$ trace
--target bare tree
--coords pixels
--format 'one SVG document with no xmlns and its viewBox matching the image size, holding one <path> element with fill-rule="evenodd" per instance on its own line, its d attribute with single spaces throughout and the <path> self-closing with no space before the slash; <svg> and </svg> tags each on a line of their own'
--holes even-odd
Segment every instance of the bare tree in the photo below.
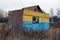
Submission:
<svg viewBox="0 0 60 40">
<path fill-rule="evenodd" d="M 52 22 L 50 23 L 54 23 L 53 19 L 54 11 L 51 7 L 50 12 L 50 17 L 52 18 Z"/>
<path fill-rule="evenodd" d="M 58 7 L 57 9 L 57 13 L 56 13 L 58 18 L 60 18 L 60 9 Z"/>
<path fill-rule="evenodd" d="M 0 10 L 0 17 L 6 17 L 8 15 L 7 12 L 1 9 Z"/>
<path fill-rule="evenodd" d="M 0 12 L 0 17 L 3 17 L 3 14 L 1 13 L 3 13 L 1 9 Z"/>
</svg>

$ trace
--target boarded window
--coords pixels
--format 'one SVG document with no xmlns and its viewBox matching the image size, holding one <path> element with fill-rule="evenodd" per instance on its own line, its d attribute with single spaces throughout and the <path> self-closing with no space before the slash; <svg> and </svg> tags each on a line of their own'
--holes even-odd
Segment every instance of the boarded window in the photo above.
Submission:
<svg viewBox="0 0 60 40">
<path fill-rule="evenodd" d="M 36 24 L 34 23 L 39 23 L 39 17 L 33 17 L 32 23 L 33 23 Z"/>
</svg>

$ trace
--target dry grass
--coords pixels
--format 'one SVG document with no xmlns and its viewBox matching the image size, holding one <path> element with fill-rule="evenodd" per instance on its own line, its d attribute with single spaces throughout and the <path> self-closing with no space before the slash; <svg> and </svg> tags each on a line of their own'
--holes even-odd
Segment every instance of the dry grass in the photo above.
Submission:
<svg viewBox="0 0 60 40">
<path fill-rule="evenodd" d="M 29 33 L 25 33 L 17 32 L 19 33 L 15 32 L 17 33 L 13 32 L 8 33 L 10 34 L 6 37 L 6 40 L 48 40 L 48 35 L 46 30 L 44 34 L 44 32 L 39 33 L 41 32 L 38 32 Z"/>
<path fill-rule="evenodd" d="M 32 30 L 28 33 L 29 32 L 22 33 L 24 32 L 14 32 L 10 30 L 8 30 L 8 25 L 6 24 L 0 24 L 0 40 L 56 40 L 54 39 L 59 40 L 60 30 L 59 31 L 60 28 L 52 28 L 48 30 L 41 31 L 35 32 L 37 31 L 32 31 Z"/>
</svg>

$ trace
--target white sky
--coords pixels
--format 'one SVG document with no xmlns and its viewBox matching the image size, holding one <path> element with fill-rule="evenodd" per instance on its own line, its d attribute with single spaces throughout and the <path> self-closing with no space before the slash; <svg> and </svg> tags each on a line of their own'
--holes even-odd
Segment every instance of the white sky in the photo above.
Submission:
<svg viewBox="0 0 60 40">
<path fill-rule="evenodd" d="M 60 0 L 0 0 L 0 8 L 6 11 L 13 10 L 20 9 L 24 7 L 32 6 L 35 5 L 39 5 L 41 8 L 42 9 L 46 12 L 49 13 L 51 8 L 53 8 L 55 12 L 56 8 L 60 8 Z M 54 14 L 55 16 L 55 13 Z"/>
</svg>

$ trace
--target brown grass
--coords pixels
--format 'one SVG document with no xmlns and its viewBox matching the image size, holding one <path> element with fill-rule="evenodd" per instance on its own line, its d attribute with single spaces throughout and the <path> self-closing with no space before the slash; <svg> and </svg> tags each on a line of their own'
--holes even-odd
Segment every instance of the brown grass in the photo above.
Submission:
<svg viewBox="0 0 60 40">
<path fill-rule="evenodd" d="M 59 40 L 60 36 L 59 37 L 60 33 L 60 28 L 54 28 L 52 27 L 51 29 L 42 31 L 38 31 L 38 32 L 30 30 L 32 31 L 28 32 L 24 32 L 26 33 L 20 32 L 14 32 L 10 30 L 8 30 L 8 25 L 6 24 L 0 24 L 0 40 Z"/>
</svg>

